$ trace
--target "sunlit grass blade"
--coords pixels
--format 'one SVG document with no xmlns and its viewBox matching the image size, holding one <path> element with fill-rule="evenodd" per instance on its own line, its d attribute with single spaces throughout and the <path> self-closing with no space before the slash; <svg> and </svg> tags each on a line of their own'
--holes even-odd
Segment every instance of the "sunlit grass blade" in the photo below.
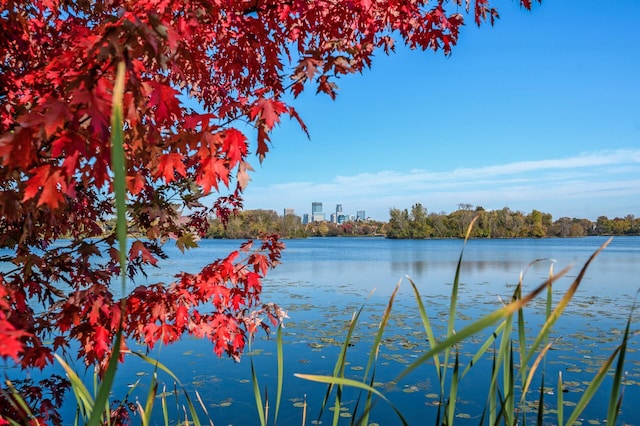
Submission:
<svg viewBox="0 0 640 426">
<path fill-rule="evenodd" d="M 365 390 L 374 394 L 386 402 L 394 411 L 404 426 L 408 424 L 406 420 L 399 410 L 379 391 L 373 387 L 359 381 L 343 377 L 329 376 L 305 374 L 296 373 L 295 376 L 301 379 L 320 383 L 324 383 L 336 386 L 347 386 Z"/>
<path fill-rule="evenodd" d="M 209 420 L 209 424 L 210 426 L 214 426 L 214 424 L 204 403 L 199 392 L 196 390 L 195 389 L 195 394 L 199 403 L 205 414 Z"/>
<path fill-rule="evenodd" d="M 552 345 L 551 343 L 548 343 L 543 349 L 538 356 L 534 362 L 524 383 L 522 389 L 522 393 L 520 403 L 520 405 L 524 405 L 527 393 L 536 371 L 541 362 Z M 542 376 L 544 379 L 544 374 Z"/>
<path fill-rule="evenodd" d="M 303 398 L 303 409 L 302 422 L 302 426 L 305 426 L 306 424 L 307 406 L 306 393 Z"/>
<path fill-rule="evenodd" d="M 30 408 L 24 399 L 22 395 L 16 389 L 11 381 L 7 379 L 5 383 L 10 392 L 10 396 L 4 389 L 0 388 L 0 394 L 2 394 L 6 401 L 8 401 L 11 405 L 16 411 L 16 412 L 24 414 L 23 420 L 25 424 L 28 423 L 28 419 L 34 418 L 33 414 Z M 16 421 L 10 418 L 6 419 L 0 416 L 0 420 L 6 420 L 12 425 L 20 425 Z"/>
<path fill-rule="evenodd" d="M 168 408 L 166 400 L 166 386 L 163 386 L 163 390 L 161 394 L 161 402 L 163 417 L 164 422 L 165 426 L 169 426 Z"/>
<path fill-rule="evenodd" d="M 197 412 L 194 404 L 193 403 L 186 390 L 183 387 L 183 392 L 185 399 L 186 399 L 188 408 L 192 418 L 192 422 L 194 426 L 201 426 L 201 423 Z"/>
<path fill-rule="evenodd" d="M 81 412 L 81 416 L 85 416 L 88 417 L 93 412 L 95 404 L 93 399 L 90 393 L 82 381 L 77 374 L 68 364 L 65 360 L 57 354 L 53 354 L 58 362 L 63 368 L 68 377 L 72 387 L 74 395 L 78 403 L 78 407 Z"/>
<path fill-rule="evenodd" d="M 162 363 L 156 359 L 150 357 L 140 352 L 136 352 L 127 350 L 122 352 L 126 354 L 130 354 L 136 356 L 140 358 L 151 365 L 155 368 L 157 368 L 161 370 L 170 376 L 178 385 L 183 386 L 181 382 L 175 374 L 167 367 Z"/>
<path fill-rule="evenodd" d="M 149 390 L 147 394 L 147 398 L 144 409 L 141 413 L 141 420 L 143 425 L 146 426 L 150 424 L 151 419 L 151 415 L 157 392 L 158 387 L 157 374 L 158 373 L 154 372 L 151 378 L 151 382 L 149 386 Z"/>
<path fill-rule="evenodd" d="M 569 418 L 566 423 L 568 425 L 573 425 L 594 395 L 600 386 L 607 374 L 616 357 L 620 352 L 622 348 L 622 344 L 615 349 L 615 350 L 608 358 L 598 371 L 597 373 L 583 393 L 582 396 L 574 408 Z"/>
</svg>

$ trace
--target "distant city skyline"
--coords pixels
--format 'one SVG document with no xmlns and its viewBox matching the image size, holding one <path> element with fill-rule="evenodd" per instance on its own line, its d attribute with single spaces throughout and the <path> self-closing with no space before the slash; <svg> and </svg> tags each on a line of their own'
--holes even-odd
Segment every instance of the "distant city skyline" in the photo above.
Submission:
<svg viewBox="0 0 640 426">
<path fill-rule="evenodd" d="M 361 220 L 365 220 L 367 219 L 365 210 L 357 210 L 355 214 L 344 214 L 341 203 L 336 203 L 335 212 L 330 214 L 330 217 L 327 219 L 323 210 L 323 202 L 315 201 L 311 203 L 311 213 L 303 213 L 297 214 L 295 208 L 286 207 L 283 211 L 283 216 L 291 215 L 295 215 L 302 218 L 302 223 L 329 221 L 338 224 L 343 223 L 346 221 Z"/>
</svg>

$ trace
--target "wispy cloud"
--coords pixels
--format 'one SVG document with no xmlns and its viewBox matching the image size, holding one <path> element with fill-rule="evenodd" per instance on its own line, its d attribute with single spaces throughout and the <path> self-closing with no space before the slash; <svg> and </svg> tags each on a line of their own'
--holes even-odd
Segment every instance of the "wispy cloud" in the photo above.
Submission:
<svg viewBox="0 0 640 426">
<path fill-rule="evenodd" d="M 273 184 L 267 186 L 249 185 L 245 198 L 247 208 L 268 208 L 280 211 L 286 207 L 294 207 L 298 215 L 307 212 L 312 201 L 325 202 L 325 211 L 332 211 L 336 203 L 342 203 L 347 210 L 366 210 L 367 214 L 377 219 L 387 220 L 389 207 L 405 208 L 419 201 L 433 211 L 450 211 L 455 209 L 458 203 L 469 203 L 491 209 L 507 206 L 516 209 L 529 210 L 534 208 L 546 210 L 556 216 L 616 215 L 640 213 L 640 150 L 626 149 L 586 152 L 572 157 L 508 163 L 475 168 L 462 168 L 441 172 L 425 170 L 397 171 L 386 170 L 332 178 L 326 182 L 293 182 Z"/>
</svg>

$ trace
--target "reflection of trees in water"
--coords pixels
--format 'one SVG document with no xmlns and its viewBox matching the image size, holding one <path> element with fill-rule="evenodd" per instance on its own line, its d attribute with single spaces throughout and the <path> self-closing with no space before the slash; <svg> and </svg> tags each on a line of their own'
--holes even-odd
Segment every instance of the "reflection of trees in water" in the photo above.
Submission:
<svg viewBox="0 0 640 426">
<path fill-rule="evenodd" d="M 424 276 L 430 271 L 444 271 L 454 273 L 457 266 L 457 261 L 441 261 L 416 260 L 412 261 L 395 261 L 391 262 L 391 269 L 393 273 L 406 273 L 416 277 Z M 461 272 L 475 273 L 495 271 L 510 272 L 517 272 L 523 269 L 527 265 L 520 261 L 488 260 L 463 260 L 460 268 Z M 544 266 L 547 271 L 549 266 Z M 516 275 L 515 279 L 519 278 Z"/>
</svg>

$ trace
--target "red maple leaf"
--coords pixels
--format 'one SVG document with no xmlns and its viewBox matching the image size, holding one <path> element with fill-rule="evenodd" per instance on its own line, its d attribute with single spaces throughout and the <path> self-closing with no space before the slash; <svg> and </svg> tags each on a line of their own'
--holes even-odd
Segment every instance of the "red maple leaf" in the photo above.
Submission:
<svg viewBox="0 0 640 426">
<path fill-rule="evenodd" d="M 173 88 L 167 83 L 162 83 L 151 80 L 150 85 L 152 89 L 149 101 L 150 105 L 155 108 L 155 115 L 156 123 L 160 124 L 171 123 L 181 115 L 182 110 L 178 98 L 179 92 Z"/>
<path fill-rule="evenodd" d="M 109 331 L 101 325 L 99 325 L 94 328 L 93 335 L 92 350 L 95 354 L 98 359 L 102 359 L 109 349 L 111 342 L 111 337 Z"/>
<path fill-rule="evenodd" d="M 159 162 L 155 176 L 156 178 L 163 177 L 166 184 L 176 180 L 175 176 L 176 172 L 181 177 L 186 177 L 186 170 L 183 162 L 184 156 L 178 153 L 167 153 L 169 154 L 164 154 L 160 157 Z"/>
<path fill-rule="evenodd" d="M 267 131 L 270 131 L 274 126 L 274 125 L 280 121 L 280 115 L 288 111 L 287 105 L 280 101 L 270 98 L 264 98 L 260 97 L 253 105 L 250 110 L 249 116 L 251 120 L 260 120 L 266 127 Z"/>
</svg>

